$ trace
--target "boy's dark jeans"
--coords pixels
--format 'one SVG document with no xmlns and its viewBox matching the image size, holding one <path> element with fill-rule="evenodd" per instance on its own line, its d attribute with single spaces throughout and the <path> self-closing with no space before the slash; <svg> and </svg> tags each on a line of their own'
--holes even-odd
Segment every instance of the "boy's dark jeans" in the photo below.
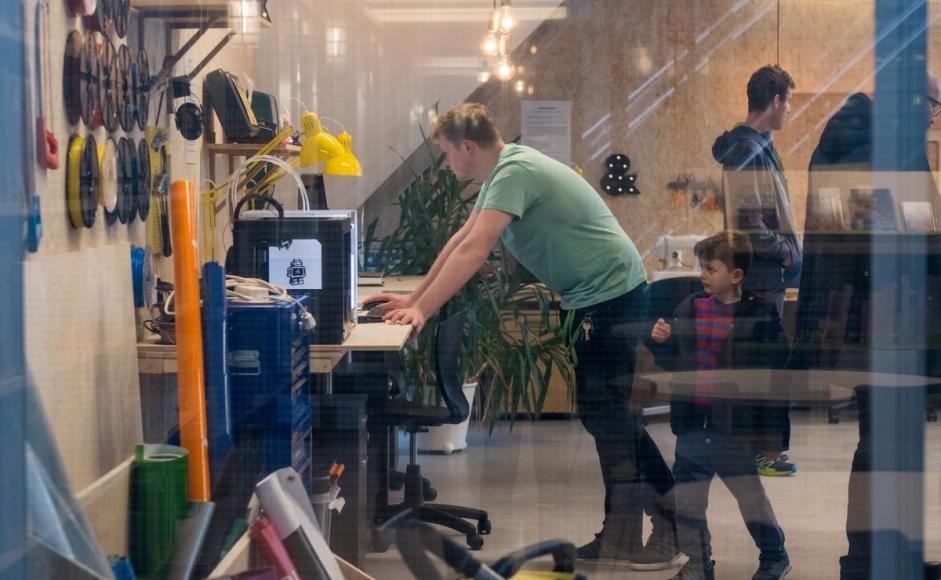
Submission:
<svg viewBox="0 0 941 580">
<path fill-rule="evenodd" d="M 676 519 L 680 550 L 696 562 L 709 562 L 711 555 L 711 539 L 706 517 L 710 485 L 715 475 L 720 477 L 737 501 L 747 528 L 763 557 L 775 557 L 784 553 L 785 536 L 777 522 L 772 507 L 757 473 L 754 450 L 751 443 L 738 440 L 706 428 L 678 435 L 674 470 L 677 511 Z"/>
<path fill-rule="evenodd" d="M 646 282 L 628 293 L 603 303 L 575 311 L 575 323 L 580 332 L 575 348 L 578 359 L 576 370 L 578 412 L 583 424 L 595 441 L 605 487 L 605 512 L 604 539 L 617 545 L 619 551 L 633 552 L 642 548 L 642 523 L 644 510 L 654 518 L 654 536 L 672 537 L 674 532 L 673 513 L 675 508 L 672 495 L 673 477 L 654 441 L 650 437 L 638 415 L 631 412 L 629 405 L 635 369 L 637 343 L 645 329 L 647 305 Z M 587 341 L 581 326 L 586 319 L 590 324 Z"/>
</svg>

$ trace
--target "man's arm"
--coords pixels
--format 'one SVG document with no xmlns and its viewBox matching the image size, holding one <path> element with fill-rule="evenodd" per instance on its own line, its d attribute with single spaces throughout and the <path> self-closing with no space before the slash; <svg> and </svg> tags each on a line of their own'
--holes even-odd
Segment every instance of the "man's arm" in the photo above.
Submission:
<svg viewBox="0 0 941 580">
<path fill-rule="evenodd" d="M 742 169 L 729 169 L 725 171 L 728 186 L 734 194 L 734 210 L 731 227 L 745 231 L 749 237 L 754 255 L 759 255 L 778 262 L 785 268 L 790 267 L 794 261 L 797 250 L 794 246 L 793 238 L 785 235 L 769 227 L 765 220 L 764 210 L 769 209 L 765 203 L 770 201 L 772 210 L 777 213 L 773 188 L 771 181 L 774 177 L 769 168 L 750 167 Z"/>
<path fill-rule="evenodd" d="M 461 289 L 479 269 L 497 242 L 501 234 L 513 219 L 513 215 L 494 209 L 484 209 L 479 215 L 465 237 L 442 263 L 434 278 L 428 283 L 419 297 L 414 299 L 410 307 L 393 311 L 385 315 L 385 321 L 397 324 L 409 324 L 420 330 L 428 319 L 449 299 Z M 436 263 L 441 261 L 440 256 Z"/>
<path fill-rule="evenodd" d="M 431 268 L 422 281 L 413 292 L 412 297 L 411 306 L 416 303 L 434 282 L 440 273 L 445 263 L 454 251 L 468 236 L 473 229 L 479 217 L 479 212 L 475 209 L 473 209 L 468 219 L 465 223 L 451 238 L 435 260 Z"/>
<path fill-rule="evenodd" d="M 454 233 L 437 257 L 429 271 L 409 296 L 383 293 L 373 295 L 363 300 L 364 304 L 375 302 L 386 303 L 390 310 L 412 307 L 433 282 L 438 275 L 443 265 L 454 250 L 467 236 L 474 226 L 479 214 L 473 209 L 468 219 L 458 231 Z"/>
</svg>

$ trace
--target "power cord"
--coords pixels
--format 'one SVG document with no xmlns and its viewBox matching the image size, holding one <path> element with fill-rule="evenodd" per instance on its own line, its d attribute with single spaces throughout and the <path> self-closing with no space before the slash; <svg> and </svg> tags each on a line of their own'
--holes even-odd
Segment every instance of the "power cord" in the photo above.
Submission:
<svg viewBox="0 0 941 580">
<path fill-rule="evenodd" d="M 313 331 L 316 326 L 316 322 L 313 316 L 298 300 L 288 294 L 286 290 L 282 287 L 257 278 L 246 278 L 229 274 L 226 277 L 226 298 L 239 301 L 262 303 L 279 301 L 286 302 L 293 302 L 300 309 L 301 326 L 308 331 Z"/>
<path fill-rule="evenodd" d="M 257 278 L 248 278 L 227 274 L 225 283 L 227 299 L 243 302 L 261 303 L 282 302 L 294 303 L 300 311 L 300 326 L 311 333 L 316 327 L 316 321 L 312 314 L 296 299 L 288 294 L 286 290 L 282 287 Z M 163 306 L 164 314 L 172 317 L 175 313 L 171 306 L 174 301 L 175 292 L 170 292 Z"/>
</svg>

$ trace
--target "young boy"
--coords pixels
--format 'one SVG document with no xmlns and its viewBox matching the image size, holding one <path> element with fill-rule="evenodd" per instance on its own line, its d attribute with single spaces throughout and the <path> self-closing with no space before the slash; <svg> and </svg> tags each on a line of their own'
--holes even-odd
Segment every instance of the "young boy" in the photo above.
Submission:
<svg viewBox="0 0 941 580">
<path fill-rule="evenodd" d="M 671 580 L 713 580 L 715 575 L 706 516 L 710 482 L 718 474 L 736 499 L 747 528 L 760 551 L 760 565 L 752 580 L 782 579 L 791 568 L 784 546 L 785 539 L 757 473 L 755 450 L 780 450 L 787 413 L 786 406 L 737 400 L 733 377 L 723 377 L 723 369 L 782 368 L 788 352 L 775 306 L 740 287 L 751 263 L 751 247 L 747 237 L 738 231 L 716 233 L 698 243 L 693 249 L 702 267 L 701 279 L 705 291 L 690 295 L 676 308 L 671 323 L 659 318 L 651 331 L 648 343 L 659 366 L 670 371 L 697 371 L 685 387 L 675 381 L 671 409 L 671 429 L 677 437 L 674 471 L 679 547 L 690 559 Z"/>
</svg>

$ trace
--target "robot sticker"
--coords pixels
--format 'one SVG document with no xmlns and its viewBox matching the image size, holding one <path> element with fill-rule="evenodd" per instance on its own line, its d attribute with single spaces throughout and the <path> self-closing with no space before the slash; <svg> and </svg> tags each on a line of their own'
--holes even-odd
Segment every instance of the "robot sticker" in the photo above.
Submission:
<svg viewBox="0 0 941 580">
<path fill-rule="evenodd" d="M 290 286 L 298 286 L 303 285 L 306 277 L 306 269 L 304 265 L 303 260 L 299 258 L 295 258 L 291 262 L 290 266 L 288 267 L 287 274 Z"/>
<path fill-rule="evenodd" d="M 268 246 L 268 263 L 269 282 L 292 290 L 319 290 L 323 289 L 322 272 L 322 246 L 319 241 L 312 239 L 299 239 L 283 246 Z"/>
</svg>

